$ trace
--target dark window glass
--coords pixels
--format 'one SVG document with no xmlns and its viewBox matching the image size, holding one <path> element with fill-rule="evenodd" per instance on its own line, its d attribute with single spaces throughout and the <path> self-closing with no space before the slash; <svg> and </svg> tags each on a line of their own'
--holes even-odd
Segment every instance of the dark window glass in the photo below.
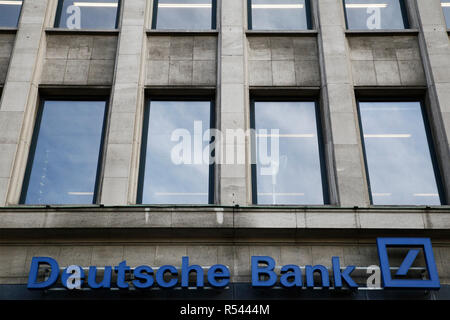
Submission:
<svg viewBox="0 0 450 320">
<path fill-rule="evenodd" d="M 118 19 L 120 0 L 60 0 L 59 3 L 55 27 L 71 29 L 113 29 L 117 28 L 117 21 Z"/>
<path fill-rule="evenodd" d="M 6 1 L 0 1 L 0 27 L 17 27 L 23 1 L 15 0 L 10 0 Z"/>
<path fill-rule="evenodd" d="M 202 30 L 215 29 L 215 14 L 216 0 L 155 0 L 154 2 L 153 29 L 168 29 L 191 30 Z"/>
<path fill-rule="evenodd" d="M 369 29 L 404 29 L 408 28 L 408 24 L 403 0 L 344 0 L 345 9 L 348 29 L 362 29 L 360 30 Z"/>
<path fill-rule="evenodd" d="M 256 158 L 256 162 L 253 166 L 254 191 L 253 202 L 259 204 L 303 204 L 320 205 L 327 202 L 326 187 L 321 154 L 320 137 L 320 129 L 315 102 L 270 102 L 258 101 L 254 102 L 253 119 L 256 139 L 253 148 Z"/>
<path fill-rule="evenodd" d="M 311 28 L 310 21 L 309 0 L 249 0 L 249 29 L 258 30 L 302 30 Z"/>
<path fill-rule="evenodd" d="M 147 109 L 143 135 L 143 144 L 141 162 L 140 191 L 138 202 L 145 204 L 207 204 L 212 202 L 210 188 L 212 179 L 210 175 L 211 167 L 208 160 L 203 160 L 203 152 L 209 152 L 209 139 L 204 140 L 206 130 L 210 129 L 212 103 L 208 101 L 159 101 L 151 100 Z"/>
<path fill-rule="evenodd" d="M 97 174 L 102 141 L 103 125 L 106 106 L 106 101 L 45 101 L 41 108 L 37 122 L 33 144 L 30 151 L 29 162 L 25 180 L 21 203 L 30 204 L 91 204 L 95 202 Z"/>
<path fill-rule="evenodd" d="M 369 177 L 372 201 L 375 205 L 437 205 L 441 204 L 432 156 L 420 102 L 360 102 L 359 106 L 365 147 L 365 153 Z"/>
<path fill-rule="evenodd" d="M 445 18 L 447 27 L 448 28 L 450 29 L 450 0 L 441 0 L 441 6 L 442 6 Z"/>
</svg>

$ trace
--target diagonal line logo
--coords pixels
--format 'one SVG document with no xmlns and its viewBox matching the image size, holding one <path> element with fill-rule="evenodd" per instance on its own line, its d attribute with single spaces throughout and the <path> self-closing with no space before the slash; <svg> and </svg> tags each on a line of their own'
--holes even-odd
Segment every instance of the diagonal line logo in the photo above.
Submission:
<svg viewBox="0 0 450 320">
<path fill-rule="evenodd" d="M 433 253 L 431 241 L 429 238 L 377 238 L 377 245 L 383 286 L 386 288 L 403 288 L 438 289 L 440 288 L 440 282 Z M 396 276 L 406 276 L 420 252 L 423 250 L 428 274 L 428 279 L 393 279 L 391 273 L 391 267 L 389 262 L 388 251 L 388 247 L 401 248 L 411 248 L 404 259 L 395 275 Z"/>
</svg>

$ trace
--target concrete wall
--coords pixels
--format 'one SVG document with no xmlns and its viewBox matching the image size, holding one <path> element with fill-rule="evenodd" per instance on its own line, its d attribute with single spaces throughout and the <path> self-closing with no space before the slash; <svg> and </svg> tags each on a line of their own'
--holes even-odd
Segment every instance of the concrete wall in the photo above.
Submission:
<svg viewBox="0 0 450 320">
<path fill-rule="evenodd" d="M 249 85 L 252 86 L 320 86 L 319 56 L 318 54 L 317 39 L 315 36 L 309 37 L 281 37 L 250 36 L 247 38 L 248 46 L 248 63 Z"/>
<path fill-rule="evenodd" d="M 351 60 L 353 81 L 355 86 L 390 86 L 394 85 L 399 86 L 422 86 L 426 85 L 426 81 L 417 36 L 388 36 L 366 37 L 356 36 L 347 38 L 349 47 Z"/>
<path fill-rule="evenodd" d="M 47 85 L 112 85 L 117 47 L 117 36 L 113 35 L 102 36 L 98 35 L 91 35 L 49 34 L 47 37 L 47 44 L 41 83 Z"/>
<path fill-rule="evenodd" d="M 148 53 L 147 62 L 146 85 L 158 85 L 162 86 L 173 85 L 185 85 L 189 86 L 194 85 L 215 86 L 217 77 L 216 68 L 217 70 L 217 36 L 152 36 L 150 35 L 147 40 Z"/>
<path fill-rule="evenodd" d="M 20 244 L 13 246 L 0 246 L 0 284 L 19 284 L 27 282 L 30 263 L 33 257 L 46 256 L 56 259 L 61 267 L 66 267 L 73 264 L 85 267 L 92 266 L 116 266 L 125 259 L 130 267 L 136 267 L 142 265 L 158 267 L 168 264 L 181 267 L 181 257 L 189 256 L 191 264 L 197 264 L 207 267 L 216 264 L 224 264 L 230 268 L 232 282 L 251 282 L 251 256 L 270 256 L 275 259 L 278 267 L 288 264 L 292 264 L 301 266 L 321 264 L 327 267 L 331 268 L 331 257 L 336 256 L 340 257 L 341 266 L 354 265 L 358 267 L 367 267 L 378 264 L 377 250 L 375 246 L 368 241 L 364 243 L 357 243 L 349 240 L 338 243 L 320 243 L 307 241 L 273 244 L 264 242 L 259 244 L 243 243 L 233 245 L 221 243 L 213 245 L 191 242 L 167 244 L 155 242 L 147 244 L 115 244 L 99 245 L 86 243 L 82 245 L 66 243 L 48 245 L 40 244 L 32 245 Z M 435 245 L 434 250 L 436 263 L 442 284 L 449 283 L 450 277 L 450 246 Z M 391 263 L 401 263 L 403 257 L 400 253 L 391 255 Z M 417 263 L 412 266 L 419 266 L 424 258 L 418 256 Z M 358 277 L 362 273 L 354 272 L 354 276 Z"/>
<path fill-rule="evenodd" d="M 249 256 L 256 254 L 272 255 L 280 263 L 329 263 L 330 255 L 340 255 L 345 262 L 362 266 L 376 262 L 374 245 L 376 235 L 432 236 L 442 283 L 450 283 L 449 260 L 450 207 L 428 208 L 370 208 L 366 175 L 354 93 L 360 86 L 391 87 L 401 90 L 417 86 L 426 89 L 429 102 L 430 119 L 448 199 L 450 194 L 450 127 L 449 88 L 450 48 L 439 0 L 408 1 L 415 31 L 346 32 L 342 0 L 312 1 L 315 31 L 302 33 L 247 32 L 246 0 L 218 0 L 218 32 L 156 32 L 147 30 L 151 19 L 152 1 L 124 0 L 119 31 L 52 31 L 56 0 L 35 0 L 24 2 L 23 14 L 17 31 L 0 34 L 0 80 L 7 64 L 8 71 L 0 107 L 0 274 L 0 283 L 24 283 L 32 255 L 48 255 L 58 259 L 62 264 L 103 265 L 127 260 L 132 265 L 173 263 L 178 265 L 182 255 L 189 255 L 199 264 L 225 263 L 232 267 L 235 281 L 248 279 Z M 250 142 L 239 146 L 245 153 L 246 164 L 221 165 L 216 168 L 216 205 L 213 210 L 195 207 L 189 209 L 170 207 L 160 212 L 147 207 L 135 214 L 132 206 L 136 200 L 145 94 L 156 87 L 162 89 L 207 87 L 216 89 L 216 122 L 219 129 L 249 129 L 249 97 L 252 89 L 262 87 L 301 96 L 303 88 L 321 88 L 318 94 L 324 130 L 326 158 L 332 204 L 313 211 L 302 207 L 289 208 L 238 210 L 234 205 L 251 205 Z M 99 201 L 107 207 L 89 206 L 84 212 L 17 208 L 34 126 L 40 87 L 69 88 L 75 86 L 81 90 L 104 86 L 112 89 Z"/>
<path fill-rule="evenodd" d="M 15 34 L 0 34 L 0 85 L 4 84 L 6 77 L 10 59 L 15 39 Z"/>
</svg>

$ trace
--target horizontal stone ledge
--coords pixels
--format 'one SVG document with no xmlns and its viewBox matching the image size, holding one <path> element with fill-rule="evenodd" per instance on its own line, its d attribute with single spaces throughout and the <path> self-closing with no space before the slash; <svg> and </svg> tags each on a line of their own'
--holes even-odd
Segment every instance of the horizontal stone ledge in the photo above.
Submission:
<svg viewBox="0 0 450 320">
<path fill-rule="evenodd" d="M 82 229 L 88 228 L 103 229 L 272 229 L 297 230 L 320 229 L 353 230 L 373 230 L 377 229 L 396 230 L 450 230 L 450 206 L 434 207 L 398 207 L 342 208 L 329 206 L 307 207 L 230 207 L 208 206 L 154 206 L 150 207 L 138 206 L 113 207 L 95 206 L 73 207 L 36 207 L 22 206 L 0 208 L 0 229 Z"/>
<path fill-rule="evenodd" d="M 75 35 L 105 35 L 116 36 L 120 33 L 120 29 L 74 29 L 54 28 L 46 28 L 45 30 L 46 34 L 54 34 Z"/>
<path fill-rule="evenodd" d="M 147 36 L 216 36 L 220 33 L 219 32 L 218 30 L 188 30 L 166 29 L 168 30 L 162 29 L 148 29 L 146 30 Z"/>
<path fill-rule="evenodd" d="M 252 36 L 268 36 L 268 37 L 272 36 L 295 37 L 316 37 L 318 34 L 318 30 L 287 30 L 283 31 L 275 30 L 246 30 L 245 32 L 247 37 Z"/>
<path fill-rule="evenodd" d="M 346 30 L 345 32 L 346 36 L 397 36 L 414 35 L 418 35 L 419 33 L 419 29 L 386 29 L 370 30 L 362 29 L 360 30 Z"/>
</svg>

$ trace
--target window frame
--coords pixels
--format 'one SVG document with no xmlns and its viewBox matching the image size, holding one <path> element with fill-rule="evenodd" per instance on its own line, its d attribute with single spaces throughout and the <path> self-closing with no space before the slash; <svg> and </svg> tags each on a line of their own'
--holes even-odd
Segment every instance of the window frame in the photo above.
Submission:
<svg viewBox="0 0 450 320">
<path fill-rule="evenodd" d="M 215 101 L 212 96 L 204 95 L 195 95 L 183 96 L 175 95 L 171 96 L 165 95 L 152 95 L 146 97 L 145 102 L 143 116 L 144 114 L 143 124 L 141 134 L 141 143 L 139 161 L 139 168 L 136 204 L 149 206 L 156 205 L 174 205 L 169 203 L 165 204 L 148 204 L 143 202 L 144 183 L 145 179 L 146 156 L 148 151 L 148 133 L 150 121 L 150 110 L 152 101 L 195 101 L 210 102 L 210 125 L 208 129 L 216 129 L 216 120 Z M 208 204 L 196 204 L 199 205 L 215 205 L 215 182 L 216 162 L 209 164 L 208 193 Z M 183 204 L 177 204 L 178 206 L 182 206 Z M 184 205 L 191 206 L 191 204 L 186 204 Z"/>
<path fill-rule="evenodd" d="M 427 111 L 425 101 L 423 97 L 418 98 L 410 97 L 389 97 L 362 97 L 356 99 L 358 117 L 358 121 L 361 143 L 363 154 L 366 178 L 368 189 L 370 204 L 372 206 L 416 206 L 414 205 L 406 205 L 402 204 L 394 205 L 377 205 L 373 203 L 373 199 L 370 180 L 370 176 L 366 149 L 364 137 L 364 129 L 362 124 L 362 120 L 360 107 L 360 103 L 369 102 L 383 102 L 387 103 L 404 102 L 417 102 L 420 104 L 420 108 L 424 125 L 426 138 L 428 143 L 428 150 L 429 150 L 435 179 L 441 205 L 446 205 L 447 201 L 444 190 L 444 186 L 441 173 L 440 164 L 434 141 L 434 138 L 432 133 L 430 120 Z"/>
<path fill-rule="evenodd" d="M 315 107 L 316 125 L 317 129 L 318 147 L 320 167 L 322 186 L 323 204 L 318 205 L 310 204 L 277 204 L 273 205 L 263 204 L 258 204 L 257 189 L 257 161 L 255 153 L 256 141 L 256 137 L 252 135 L 251 140 L 251 175 L 252 205 L 261 206 L 272 206 L 276 207 L 281 206 L 326 206 L 331 204 L 330 196 L 329 181 L 327 171 L 327 164 L 325 151 L 322 118 L 320 103 L 318 99 L 312 98 L 306 98 L 289 96 L 285 97 L 284 96 L 272 97 L 257 97 L 259 96 L 250 98 L 250 129 L 255 130 L 256 120 L 255 115 L 255 103 L 260 102 L 313 102 Z"/>
<path fill-rule="evenodd" d="M 180 30 L 178 29 L 159 29 L 157 28 L 158 8 L 159 0 L 153 0 L 152 14 L 151 29 L 154 30 L 160 30 L 167 31 Z M 217 0 L 211 0 L 212 7 L 211 12 L 212 17 L 211 18 L 211 28 L 209 29 L 199 29 L 202 31 L 216 31 L 217 29 Z M 195 31 L 200 31 L 198 30 L 192 30 Z"/>
<path fill-rule="evenodd" d="M 61 29 L 67 29 L 60 26 L 59 26 L 61 18 L 63 5 L 65 0 L 58 0 L 55 18 L 54 23 L 54 28 Z M 118 30 L 120 25 L 122 4 L 122 0 L 117 0 L 118 2 L 117 12 L 116 16 L 116 20 L 114 29 L 107 29 L 101 28 L 97 30 Z M 76 30 L 69 29 L 70 31 L 91 30 L 93 29 L 88 29 L 82 28 L 80 29 L 74 29 Z"/>
<path fill-rule="evenodd" d="M 110 101 L 109 96 L 98 95 L 94 96 L 85 95 L 75 96 L 61 96 L 46 96 L 40 97 L 35 120 L 31 142 L 27 159 L 27 163 L 23 180 L 19 202 L 20 205 L 28 206 L 32 206 L 37 204 L 26 204 L 25 202 L 28 191 L 31 174 L 35 158 L 35 154 L 40 130 L 45 103 L 47 101 L 105 101 L 105 109 L 102 124 L 102 131 L 98 157 L 97 172 L 95 179 L 93 200 L 92 201 L 92 205 L 97 205 L 100 203 L 99 198 L 101 192 L 104 163 L 106 151 L 105 149 L 106 143 L 106 134 L 108 130 L 109 107 Z M 47 205 L 57 205 L 48 203 Z"/>
<path fill-rule="evenodd" d="M 305 1 L 306 21 L 307 28 L 305 29 L 296 29 L 288 30 L 282 29 L 266 30 L 269 31 L 277 31 L 281 32 L 292 31 L 300 31 L 313 30 L 312 16 L 313 12 L 310 0 L 303 0 Z M 247 0 L 247 29 L 250 30 L 261 31 L 265 31 L 262 29 L 253 29 L 252 7 L 252 1 L 254 0 Z"/>
<path fill-rule="evenodd" d="M 400 30 L 407 30 L 411 28 L 410 20 L 408 14 L 407 6 L 406 5 L 405 0 L 397 0 L 399 1 L 403 24 L 404 24 L 404 28 L 402 29 L 397 29 Z M 346 30 L 355 30 L 367 32 L 374 32 L 386 30 L 394 30 L 392 29 L 372 29 L 374 30 L 366 29 L 350 29 L 348 25 L 348 17 L 346 7 L 346 1 L 348 0 L 342 0 L 343 2 L 343 7 L 345 20 Z"/>
</svg>

